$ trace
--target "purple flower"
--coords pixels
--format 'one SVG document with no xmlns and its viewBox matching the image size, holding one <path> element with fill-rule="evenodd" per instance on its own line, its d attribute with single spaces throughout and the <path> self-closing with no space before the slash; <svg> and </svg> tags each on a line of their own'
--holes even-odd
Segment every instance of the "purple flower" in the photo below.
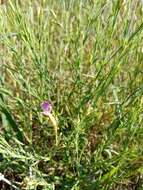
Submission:
<svg viewBox="0 0 143 190">
<path fill-rule="evenodd" d="M 52 109 L 52 105 L 50 101 L 44 101 L 41 105 L 41 107 L 43 111 L 42 113 L 47 116 L 51 113 Z"/>
</svg>

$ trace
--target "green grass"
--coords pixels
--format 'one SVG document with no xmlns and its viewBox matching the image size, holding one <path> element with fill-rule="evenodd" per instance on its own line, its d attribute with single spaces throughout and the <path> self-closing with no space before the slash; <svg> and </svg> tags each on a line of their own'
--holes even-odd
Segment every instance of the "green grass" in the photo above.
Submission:
<svg viewBox="0 0 143 190">
<path fill-rule="evenodd" d="M 21 189 L 32 190 L 36 189 L 53 190 L 143 190 L 143 62 L 143 6 L 140 1 L 129 1 L 114 0 L 108 1 L 100 0 L 25 0 L 9 0 L 0 6 L 0 172 L 14 185 Z M 55 141 L 55 133 L 52 124 L 48 118 L 43 115 L 40 105 L 45 100 L 51 101 L 53 106 L 52 114 L 58 121 L 58 146 Z M 12 189 L 12 186 L 0 181 L 0 189 Z"/>
</svg>

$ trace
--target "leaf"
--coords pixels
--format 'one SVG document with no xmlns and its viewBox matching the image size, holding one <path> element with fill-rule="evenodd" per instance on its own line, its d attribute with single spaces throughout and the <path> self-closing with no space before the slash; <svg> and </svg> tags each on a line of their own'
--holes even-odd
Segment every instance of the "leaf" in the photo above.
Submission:
<svg viewBox="0 0 143 190">
<path fill-rule="evenodd" d="M 16 134 L 18 140 L 22 142 L 24 142 L 24 136 L 22 132 L 13 118 L 13 117 L 7 108 L 1 103 L 0 104 L 0 110 L 5 116 L 8 122 L 12 128 L 13 130 Z"/>
</svg>

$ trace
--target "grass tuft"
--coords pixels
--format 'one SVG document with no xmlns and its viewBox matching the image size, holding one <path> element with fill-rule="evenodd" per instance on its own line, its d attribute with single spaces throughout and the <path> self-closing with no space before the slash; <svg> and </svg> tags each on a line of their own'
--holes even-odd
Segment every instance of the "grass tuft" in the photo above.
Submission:
<svg viewBox="0 0 143 190">
<path fill-rule="evenodd" d="M 69 190 L 128 190 L 143 190 L 143 92 L 143 67 L 142 63 L 143 55 L 142 43 L 143 35 L 143 6 L 142 1 L 133 1 L 75 0 L 43 0 L 39 1 L 27 0 L 1 1 L 0 8 L 0 128 L 0 189 L 51 190 L 65 189 Z M 50 101 L 52 105 L 51 118 L 43 116 L 40 104 L 45 101 Z M 52 117 L 57 126 L 53 128 L 54 123 L 49 122 Z"/>
</svg>

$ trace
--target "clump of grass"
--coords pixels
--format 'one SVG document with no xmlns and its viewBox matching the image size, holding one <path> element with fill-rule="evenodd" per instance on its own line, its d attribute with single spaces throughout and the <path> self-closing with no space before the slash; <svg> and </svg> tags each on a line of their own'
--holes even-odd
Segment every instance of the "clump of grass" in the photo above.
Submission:
<svg viewBox="0 0 143 190">
<path fill-rule="evenodd" d="M 143 93 L 142 60 L 143 56 L 142 47 L 142 32 L 143 26 L 141 1 L 104 1 L 64 0 L 54 1 L 48 0 L 34 1 L 30 0 L 20 1 L 9 1 L 0 5 L 0 55 L 1 59 L 0 68 L 0 160 L 0 170 L 4 177 L 17 187 L 21 189 L 47 189 L 51 190 L 58 189 L 70 189 L 74 190 L 83 189 L 95 190 L 142 189 L 143 179 L 143 137 Z M 43 101 L 52 101 L 54 116 L 58 122 L 58 146 L 55 142 L 55 132 L 51 123 L 42 115 L 40 106 Z M 0 182 L 1 189 L 11 189 L 10 185 Z"/>
</svg>

